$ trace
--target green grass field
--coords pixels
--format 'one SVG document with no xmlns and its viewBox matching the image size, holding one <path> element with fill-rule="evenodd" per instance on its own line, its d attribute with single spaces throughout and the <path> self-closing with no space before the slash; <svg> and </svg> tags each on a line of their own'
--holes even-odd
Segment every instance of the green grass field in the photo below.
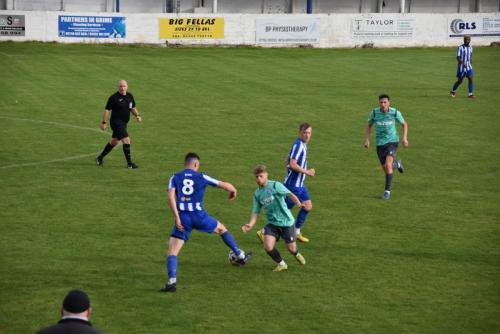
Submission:
<svg viewBox="0 0 500 334">
<path fill-rule="evenodd" d="M 0 114 L 0 333 L 31 333 L 58 320 L 61 301 L 70 289 L 80 287 L 89 293 L 94 311 L 93 324 L 107 333 L 500 333 L 500 144 L 499 133 L 500 79 L 500 48 L 475 48 L 476 100 L 468 100 L 466 82 L 453 100 L 447 95 L 455 75 L 454 49 L 356 49 L 334 50 L 308 49 L 179 49 L 23 43 L 0 43 L 1 107 Z M 303 120 L 313 124 L 313 136 L 309 148 L 309 166 L 316 168 L 317 176 L 306 180 L 315 205 L 303 230 L 312 242 L 299 245 L 308 262 L 303 268 L 287 254 L 281 241 L 278 247 L 289 264 L 289 272 L 273 273 L 274 263 L 264 252 L 253 231 L 244 235 L 239 227 L 249 220 L 254 182 L 251 169 L 259 162 L 268 165 L 271 179 L 283 180 L 285 170 L 283 162 Z M 242 248 L 255 251 L 252 261 L 247 267 L 231 267 L 227 261 L 228 250 L 217 236 L 194 232 L 179 258 L 178 293 L 165 295 L 156 292 L 165 282 L 165 251 L 173 222 L 166 200 L 166 185 L 171 174 L 181 169 L 183 156 L 190 150 L 201 154 L 203 172 L 234 184 L 240 192 L 236 202 L 228 202 L 224 191 L 209 189 L 205 197 L 207 210 L 230 229 Z M 391 201 L 381 201 L 384 179 L 374 149 L 363 149 L 363 133 L 368 116 L 381 92 L 388 93 L 409 124 L 410 148 L 398 150 L 407 171 L 394 177 Z M 93 161 L 111 135 L 98 130 L 104 104 L 121 78 L 127 79 L 143 117 L 143 124 L 129 123 L 133 157 L 140 169 L 126 170 L 121 147 L 110 153 L 101 169 Z"/>
</svg>

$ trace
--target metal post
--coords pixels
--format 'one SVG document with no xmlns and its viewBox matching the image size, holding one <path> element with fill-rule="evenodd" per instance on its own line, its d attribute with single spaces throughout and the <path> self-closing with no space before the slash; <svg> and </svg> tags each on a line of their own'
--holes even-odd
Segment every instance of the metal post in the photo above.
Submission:
<svg viewBox="0 0 500 334">
<path fill-rule="evenodd" d="M 377 3 L 377 11 L 378 13 L 382 13 L 383 11 L 383 0 L 378 0 Z"/>
<path fill-rule="evenodd" d="M 213 13 L 217 13 L 218 11 L 218 0 L 213 0 Z"/>
<path fill-rule="evenodd" d="M 120 12 L 120 0 L 116 0 L 115 5 L 116 12 Z"/>
<path fill-rule="evenodd" d="M 313 0 L 307 0 L 307 14 L 312 14 L 313 10 Z"/>
<path fill-rule="evenodd" d="M 405 0 L 401 0 L 400 5 L 400 13 L 405 13 Z"/>
</svg>

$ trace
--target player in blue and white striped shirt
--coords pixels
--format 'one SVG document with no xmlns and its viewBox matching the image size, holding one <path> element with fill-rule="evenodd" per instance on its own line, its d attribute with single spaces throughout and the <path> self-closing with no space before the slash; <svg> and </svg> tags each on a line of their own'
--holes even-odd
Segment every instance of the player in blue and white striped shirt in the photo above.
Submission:
<svg viewBox="0 0 500 334">
<path fill-rule="evenodd" d="M 463 44 L 457 48 L 457 53 L 456 58 L 458 63 L 457 68 L 457 80 L 454 84 L 452 89 L 450 92 L 450 97 L 455 97 L 457 88 L 459 87 L 465 77 L 468 77 L 468 82 L 469 98 L 475 98 L 473 91 L 473 78 L 472 57 L 473 49 L 470 45 L 471 37 L 469 36 L 464 36 L 464 44 Z"/>
<path fill-rule="evenodd" d="M 295 223 L 295 228 L 298 241 L 305 242 L 309 242 L 309 239 L 301 234 L 301 228 L 312 208 L 312 203 L 307 188 L 304 183 L 306 175 L 311 177 L 315 176 L 315 168 L 307 168 L 307 147 L 312 135 L 312 126 L 308 123 L 302 123 L 299 127 L 299 136 L 294 142 L 287 158 L 287 174 L 283 183 L 294 195 L 298 197 L 302 205 L 298 213 Z M 293 208 L 295 204 L 287 198 L 285 200 L 289 209 Z M 262 241 L 264 240 L 263 230 L 259 230 L 257 234 Z"/>
<path fill-rule="evenodd" d="M 166 264 L 169 279 L 166 285 L 159 291 L 166 292 L 176 292 L 176 275 L 178 263 L 177 258 L 184 244 L 189 238 L 192 228 L 202 232 L 213 233 L 220 235 L 225 244 L 237 255 L 239 264 L 244 265 L 250 258 L 251 252 L 246 253 L 239 248 L 234 238 L 225 226 L 212 217 L 204 210 L 203 205 L 204 193 L 207 185 L 220 188 L 229 192 L 229 200 L 233 200 L 236 198 L 237 190 L 232 184 L 215 179 L 198 171 L 200 164 L 200 157 L 195 153 L 188 153 L 185 158 L 184 169 L 170 178 L 168 189 L 168 202 L 175 220 L 175 224 L 172 230 L 169 242 L 168 253 Z"/>
</svg>

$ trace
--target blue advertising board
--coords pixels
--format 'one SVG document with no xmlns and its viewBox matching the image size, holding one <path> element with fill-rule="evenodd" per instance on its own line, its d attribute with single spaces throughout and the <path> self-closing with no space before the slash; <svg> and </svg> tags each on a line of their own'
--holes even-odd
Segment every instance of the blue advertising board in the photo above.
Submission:
<svg viewBox="0 0 500 334">
<path fill-rule="evenodd" d="M 60 15 L 59 17 L 58 24 L 59 36 L 62 37 L 94 38 L 125 38 L 126 32 L 125 17 L 107 16 L 64 16 Z"/>
</svg>

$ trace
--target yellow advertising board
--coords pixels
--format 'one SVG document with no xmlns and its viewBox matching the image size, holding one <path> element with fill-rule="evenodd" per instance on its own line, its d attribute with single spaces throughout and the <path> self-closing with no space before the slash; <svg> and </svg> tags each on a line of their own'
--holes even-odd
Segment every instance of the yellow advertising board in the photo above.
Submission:
<svg viewBox="0 0 500 334">
<path fill-rule="evenodd" d="M 195 18 L 159 18 L 160 35 L 160 39 L 213 39 L 224 38 L 224 18 L 202 18 L 199 17 Z"/>
</svg>

